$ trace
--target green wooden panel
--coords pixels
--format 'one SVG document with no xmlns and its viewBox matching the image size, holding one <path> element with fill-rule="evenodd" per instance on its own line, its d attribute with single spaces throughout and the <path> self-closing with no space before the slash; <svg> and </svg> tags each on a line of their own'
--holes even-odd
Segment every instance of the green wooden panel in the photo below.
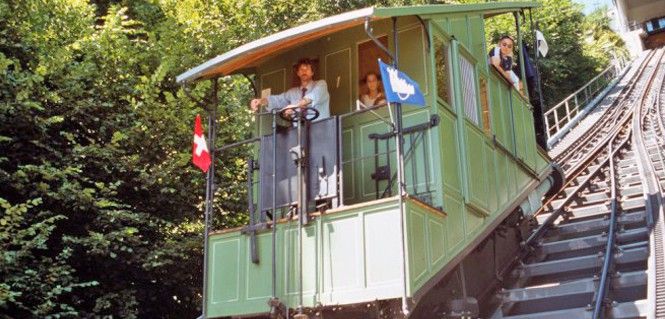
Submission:
<svg viewBox="0 0 665 319">
<path fill-rule="evenodd" d="M 296 300 L 299 293 L 299 285 L 300 267 L 298 258 L 299 254 L 298 248 L 299 234 L 296 222 L 290 224 L 285 234 L 288 240 L 286 246 L 290 249 L 285 249 L 285 257 L 280 259 L 283 263 L 282 281 L 286 283 L 282 294 L 292 299 L 289 300 Z M 316 292 L 317 270 L 316 266 L 317 246 L 317 242 L 316 233 L 317 229 L 315 225 L 309 225 L 303 232 L 303 240 L 302 244 L 303 254 L 303 299 L 305 304 L 310 305 L 316 304 L 312 298 Z M 254 284 L 255 278 L 251 278 L 251 284 Z"/>
<path fill-rule="evenodd" d="M 436 130 L 430 129 L 422 133 L 410 134 L 404 136 L 404 157 L 405 178 L 407 186 L 407 192 L 412 195 L 427 197 L 434 194 L 436 184 L 434 180 L 436 175 L 435 170 L 441 169 L 433 162 L 433 155 L 436 150 L 431 143 L 432 135 Z M 405 114 L 403 118 L 405 127 L 412 126 L 428 122 L 430 118 L 430 114 L 429 109 L 419 109 Z"/>
<path fill-rule="evenodd" d="M 485 219 L 483 212 L 481 212 L 471 207 L 467 206 L 466 213 L 466 226 L 465 233 L 467 240 L 472 240 L 475 236 L 476 232 L 479 231 Z"/>
<path fill-rule="evenodd" d="M 377 199 L 376 182 L 371 177 L 377 166 L 384 166 L 390 163 L 391 176 L 396 176 L 396 170 L 395 139 L 379 140 L 375 147 L 375 140 L 369 138 L 370 134 L 384 134 L 390 132 L 390 127 L 374 115 L 365 113 L 361 116 L 344 119 L 343 139 L 344 178 L 345 184 L 345 205 Z M 437 181 L 434 177 L 439 175 L 439 165 L 435 165 L 434 156 L 438 149 L 431 143 L 435 128 L 423 132 L 405 136 L 404 154 L 405 158 L 405 175 L 408 193 L 429 198 L 435 198 Z M 403 125 L 407 127 L 428 122 L 430 118 L 430 110 L 426 108 L 420 108 L 408 107 L 403 117 Z M 382 196 L 388 184 L 386 180 L 380 180 L 377 195 Z M 381 109 L 376 112 L 384 117 L 389 118 L 385 109 Z M 392 192 L 386 195 L 396 194 L 397 184 L 393 182 Z M 353 183 L 353 190 L 349 189 L 348 183 Z M 385 153 L 390 152 L 389 160 Z"/>
<path fill-rule="evenodd" d="M 464 213 L 464 205 L 461 198 L 462 197 L 452 196 L 448 192 L 444 196 L 444 210 L 447 212 L 446 235 L 447 252 L 453 253 L 463 242 L 464 238 L 464 228 L 465 230 L 464 222 L 465 218 Z"/>
<path fill-rule="evenodd" d="M 323 290 L 333 292 L 358 289 L 362 282 L 362 246 L 358 244 L 361 243 L 360 221 L 356 215 L 352 215 L 331 219 L 326 222 L 323 231 L 323 240 L 324 250 L 328 252 L 323 258 L 324 268 L 324 283 Z"/>
<path fill-rule="evenodd" d="M 330 110 L 332 115 L 348 113 L 353 110 L 354 106 L 352 95 L 351 64 L 351 49 L 347 48 L 329 54 L 325 56 L 325 79 L 327 83 L 330 96 Z"/>
<path fill-rule="evenodd" d="M 435 25 L 436 25 L 442 29 L 442 30 L 448 34 L 451 34 L 450 18 L 446 17 L 438 19 L 436 19 L 434 21 Z"/>
<path fill-rule="evenodd" d="M 445 228 L 445 218 L 429 218 L 428 223 L 428 227 L 429 233 L 431 246 L 430 253 L 430 262 L 433 266 L 432 268 L 436 271 L 438 267 L 442 267 L 444 263 L 444 259 L 446 256 L 446 246 L 445 237 L 446 233 Z"/>
<path fill-rule="evenodd" d="M 492 74 L 488 80 L 489 94 L 490 106 L 491 104 L 492 128 L 494 133 L 498 141 L 504 145 L 506 145 L 506 125 L 503 114 L 508 106 L 504 105 L 501 96 L 502 92 L 500 89 L 500 83 L 496 82 L 496 77 Z"/>
<path fill-rule="evenodd" d="M 520 94 L 513 90 L 511 98 L 512 98 L 513 111 L 515 131 L 515 136 L 517 155 L 520 159 L 525 160 L 526 158 L 526 140 L 524 122 L 524 115 L 522 101 L 514 95 Z"/>
<path fill-rule="evenodd" d="M 535 170 L 537 169 L 537 161 L 538 153 L 537 146 L 535 138 L 535 131 L 533 118 L 533 114 L 531 109 L 525 106 L 523 109 L 524 115 L 525 134 L 526 142 L 526 150 L 527 148 L 526 157 L 526 162 L 529 167 Z"/>
<path fill-rule="evenodd" d="M 424 36 L 423 30 L 421 24 L 416 24 L 398 31 L 399 51 L 398 49 L 399 61 L 399 68 L 415 81 L 419 83 L 421 90 L 425 95 L 429 94 L 428 79 L 426 65 L 426 54 Z"/>
<path fill-rule="evenodd" d="M 520 180 L 518 175 L 521 170 L 520 166 L 515 162 L 511 159 L 509 159 L 509 163 L 510 185 L 509 183 L 511 191 L 510 195 L 510 198 L 513 198 L 517 196 L 519 192 L 519 188 L 518 183 L 519 185 Z"/>
<path fill-rule="evenodd" d="M 256 267 L 262 269 L 251 269 L 248 253 L 248 242 L 247 237 L 236 232 L 231 234 L 213 235 L 210 239 L 210 248 L 208 264 L 209 273 L 208 278 L 208 292 L 207 309 L 210 317 L 216 317 L 237 314 L 248 314 L 254 312 L 269 311 L 266 302 L 267 298 L 263 298 L 267 287 L 271 288 L 269 280 L 261 282 L 251 282 L 247 280 L 249 271 L 264 274 L 264 268 L 270 269 L 266 261 Z M 260 256 L 266 258 L 265 251 L 269 241 L 264 241 L 265 246 L 259 249 Z"/>
<path fill-rule="evenodd" d="M 401 285 L 401 269 L 397 264 L 401 257 L 400 249 L 401 247 L 400 237 L 396 235 L 400 234 L 399 219 L 399 213 L 397 208 L 389 212 L 381 211 L 364 214 L 364 233 L 365 247 L 364 247 L 366 267 L 366 283 L 369 288 L 378 288 L 389 286 Z"/>
<path fill-rule="evenodd" d="M 428 264 L 427 247 L 429 239 L 429 235 L 427 232 L 427 222 L 425 213 L 415 210 L 410 210 L 408 216 L 409 248 L 409 264 L 410 278 L 415 282 L 422 281 L 424 276 L 428 275 Z"/>
<path fill-rule="evenodd" d="M 546 169 L 549 165 L 550 159 L 546 157 L 546 155 L 539 152 L 537 152 L 537 157 L 536 155 L 538 166 L 537 171 L 540 172 Z"/>
<path fill-rule="evenodd" d="M 413 202 L 407 202 L 407 231 L 409 266 L 408 265 L 409 273 L 410 291 L 415 291 L 421 287 L 448 262 L 448 256 L 445 250 L 445 221 L 447 217 L 427 209 Z"/>
<path fill-rule="evenodd" d="M 393 298 L 401 294 L 401 247 L 399 225 L 400 218 L 394 202 L 356 209 L 348 213 L 325 215 L 322 225 L 323 242 L 321 254 L 322 269 L 321 280 L 320 302 L 325 305 L 351 303 L 381 299 Z"/>
<path fill-rule="evenodd" d="M 241 247 L 240 238 L 231 238 L 216 242 L 211 246 L 210 257 L 212 264 L 223 265 L 223 267 L 212 267 L 210 276 L 211 281 L 218 285 L 225 287 L 225 289 L 210 289 L 210 303 L 213 305 L 224 302 L 236 301 L 240 299 L 242 289 L 240 276 L 244 277 L 240 267 L 241 255 Z M 225 256 L 236 256 L 232 259 L 226 259 Z"/>
<path fill-rule="evenodd" d="M 287 73 L 285 68 L 280 68 L 278 69 L 269 71 L 265 73 L 260 75 L 261 82 L 260 86 L 262 90 L 270 88 L 272 94 L 278 94 L 284 92 L 286 88 L 286 79 Z"/>
<path fill-rule="evenodd" d="M 272 271 L 270 267 L 266 267 L 266 263 L 271 260 L 272 254 L 271 246 L 267 245 L 257 245 L 257 249 L 260 263 L 256 264 L 251 262 L 246 263 L 246 274 L 245 278 L 247 290 L 246 300 L 259 299 L 264 301 L 271 297 L 272 291 L 271 281 L 267 281 L 253 282 L 253 278 L 270 278 L 272 275 Z M 271 233 L 267 232 L 257 236 L 257 242 L 267 243 L 272 241 L 272 237 Z M 250 252 L 250 240 L 245 240 L 245 251 Z M 264 264 L 260 264 L 262 260 Z"/>
<path fill-rule="evenodd" d="M 531 175 L 530 175 L 524 170 L 520 167 L 517 171 L 517 180 L 518 178 L 517 187 L 520 192 L 525 187 L 529 184 L 528 183 L 532 181 Z"/>
<path fill-rule="evenodd" d="M 496 176 L 495 149 L 491 145 L 489 141 L 485 141 L 483 145 L 484 149 L 485 159 L 487 166 L 487 171 L 485 185 L 486 183 L 487 195 L 487 205 L 489 213 L 496 213 L 499 207 L 498 198 L 498 192 L 496 180 Z"/>
<path fill-rule="evenodd" d="M 488 213 L 488 192 L 486 156 L 484 150 L 484 134 L 476 127 L 472 123 L 465 121 L 466 145 L 466 157 L 468 182 L 467 187 L 467 193 L 469 197 L 467 201 L 473 204 L 477 207 L 484 210 L 485 213 Z"/>
<path fill-rule="evenodd" d="M 511 189 L 510 185 L 511 181 L 509 167 L 509 161 L 508 157 L 505 153 L 501 151 L 497 151 L 497 176 L 498 174 L 497 186 L 498 196 L 500 204 L 500 208 L 507 204 L 510 199 L 511 193 Z"/>
<path fill-rule="evenodd" d="M 502 111 L 504 126 L 506 128 L 504 140 L 504 146 L 513 153 L 514 147 L 514 131 L 512 113 L 512 109 L 510 91 L 506 85 L 502 83 L 501 96 L 503 108 Z"/>
<path fill-rule="evenodd" d="M 342 132 L 342 162 L 343 160 L 342 170 L 344 186 L 343 193 L 345 203 L 351 203 L 356 197 L 356 184 L 355 180 L 356 170 L 356 162 L 351 160 L 355 158 L 356 154 L 354 134 L 354 130 L 351 128 L 345 128 Z"/>
<path fill-rule="evenodd" d="M 467 18 L 464 14 L 460 16 L 456 16 L 449 19 L 450 23 L 450 34 L 467 47 L 470 47 L 469 32 L 467 22 Z"/>
<path fill-rule="evenodd" d="M 460 167 L 459 158 L 456 116 L 450 112 L 446 107 L 439 106 L 439 113 L 441 120 L 439 128 L 441 135 L 441 144 L 439 147 L 442 161 L 441 164 L 443 171 L 443 179 L 444 187 L 451 189 L 458 193 L 462 192 L 461 184 Z"/>
<path fill-rule="evenodd" d="M 384 121 L 374 120 L 358 126 L 357 134 L 354 133 L 359 149 L 362 160 L 358 161 L 360 169 L 356 169 L 357 174 L 354 182 L 360 187 L 360 192 L 357 197 L 359 201 L 364 201 L 376 199 L 376 184 L 375 180 L 371 179 L 371 175 L 375 170 L 378 162 L 378 166 L 383 166 L 388 164 L 388 159 L 384 154 L 390 151 L 390 167 L 391 175 L 396 170 L 395 145 L 394 138 L 387 141 L 381 139 L 378 143 L 377 153 L 375 153 L 375 141 L 369 138 L 369 134 L 382 134 L 390 131 Z M 381 196 L 388 184 L 386 180 L 381 180 L 379 183 L 379 196 Z M 379 154 L 376 159 L 373 155 Z M 395 190 L 393 186 L 393 195 Z"/>
<path fill-rule="evenodd" d="M 484 22 L 482 15 L 469 15 L 469 30 L 470 44 L 468 47 L 471 52 L 475 58 L 479 61 L 486 61 L 485 45 Z"/>
</svg>

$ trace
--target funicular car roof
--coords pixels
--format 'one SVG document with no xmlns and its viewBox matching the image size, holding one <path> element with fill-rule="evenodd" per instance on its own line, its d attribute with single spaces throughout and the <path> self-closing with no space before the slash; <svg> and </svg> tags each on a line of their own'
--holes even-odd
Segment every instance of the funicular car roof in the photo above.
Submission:
<svg viewBox="0 0 665 319">
<path fill-rule="evenodd" d="M 292 48 L 336 32 L 362 24 L 368 18 L 372 20 L 379 20 L 392 17 L 407 16 L 418 16 L 459 13 L 482 12 L 487 17 L 526 8 L 533 8 L 539 5 L 535 2 L 494 2 L 467 5 L 455 4 L 429 5 L 391 8 L 381 8 L 371 7 L 347 12 L 297 26 L 245 44 L 209 60 L 177 76 L 176 82 L 182 83 L 228 75 L 258 66 L 261 62 L 270 57 L 281 53 Z"/>
</svg>

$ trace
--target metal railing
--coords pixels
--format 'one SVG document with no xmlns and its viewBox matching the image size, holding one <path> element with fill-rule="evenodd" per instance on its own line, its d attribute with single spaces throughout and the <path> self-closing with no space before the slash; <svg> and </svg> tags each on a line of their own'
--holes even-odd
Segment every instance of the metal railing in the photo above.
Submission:
<svg viewBox="0 0 665 319">
<path fill-rule="evenodd" d="M 387 106 L 378 106 L 351 112 L 339 116 L 339 128 L 338 149 L 341 168 L 339 172 L 341 205 L 354 204 L 392 196 L 397 193 L 397 173 L 396 134 L 393 127 L 390 112 Z M 439 124 L 438 116 L 431 117 L 425 122 L 403 128 L 405 181 L 406 190 L 410 196 L 416 197 L 426 203 L 431 204 L 435 192 L 431 175 L 434 169 L 429 161 L 430 154 L 428 130 Z M 353 143 L 358 143 L 374 149 L 365 150 L 366 154 L 344 154 L 344 148 L 342 136 L 345 121 L 364 114 L 371 117 L 365 125 L 372 123 L 382 127 L 378 131 L 364 136 L 359 135 L 355 131 Z M 371 179 L 374 188 L 370 194 L 360 193 L 358 188 Z M 348 189 L 349 185 L 345 185 L 344 178 L 345 174 L 353 177 L 349 178 L 353 184 L 353 190 Z"/>
<path fill-rule="evenodd" d="M 606 94 L 606 89 L 622 72 L 626 66 L 626 62 L 622 59 L 617 59 L 609 66 L 579 89 L 554 106 L 544 113 L 545 123 L 548 142 L 554 136 L 560 131 L 570 129 L 570 126 L 577 120 L 577 116 L 588 106 L 595 105 L 597 97 Z"/>
<path fill-rule="evenodd" d="M 337 173 L 338 187 L 336 194 L 339 206 L 364 202 L 391 196 L 397 193 L 395 134 L 391 116 L 386 106 L 377 106 L 349 112 L 338 116 L 338 135 L 336 144 L 339 166 Z M 431 203 L 434 190 L 431 175 L 434 169 L 429 161 L 430 155 L 429 139 L 426 135 L 429 129 L 439 124 L 439 120 L 437 116 L 429 118 L 426 122 L 404 128 L 405 153 L 406 183 L 409 195 L 417 197 L 424 202 Z M 246 174 L 247 200 L 250 222 L 248 233 L 253 232 L 257 228 L 265 229 L 263 225 L 267 219 L 265 215 L 266 206 L 262 208 L 261 180 L 263 175 L 259 171 L 259 153 L 254 153 L 249 159 Z M 361 137 L 354 131 L 352 144 L 363 144 L 374 149 L 356 155 L 349 147 L 346 154 L 343 137 L 344 123 L 362 115 L 368 115 L 365 124 L 374 123 L 378 132 Z M 261 152 L 261 137 L 253 137 L 248 139 L 228 144 L 218 148 L 219 153 L 240 147 L 258 147 L 256 151 Z M 363 194 L 354 192 L 367 180 L 371 180 L 374 185 L 373 195 L 363 199 Z M 257 118 L 262 117 L 271 121 L 274 115 L 269 112 L 257 114 Z M 277 218 L 283 218 L 286 212 L 283 206 L 277 208 Z M 286 151 L 272 153 L 273 156 L 288 156 Z M 345 185 L 345 174 L 350 176 L 349 181 L 353 185 Z M 345 203 L 344 197 L 353 198 L 349 203 Z M 272 134 L 272 130 L 258 133 L 261 134 Z M 367 165 L 367 170 L 355 169 Z"/>
</svg>

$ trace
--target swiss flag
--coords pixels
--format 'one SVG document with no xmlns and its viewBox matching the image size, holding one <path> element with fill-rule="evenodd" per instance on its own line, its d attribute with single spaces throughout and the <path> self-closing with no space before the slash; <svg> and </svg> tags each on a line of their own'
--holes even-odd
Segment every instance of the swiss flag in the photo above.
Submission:
<svg viewBox="0 0 665 319">
<path fill-rule="evenodd" d="M 196 116 L 194 131 L 194 136 L 192 152 L 192 162 L 204 172 L 208 172 L 207 171 L 211 163 L 210 153 L 209 152 L 206 141 L 203 135 L 203 130 L 201 124 L 201 119 L 199 115 Z"/>
</svg>

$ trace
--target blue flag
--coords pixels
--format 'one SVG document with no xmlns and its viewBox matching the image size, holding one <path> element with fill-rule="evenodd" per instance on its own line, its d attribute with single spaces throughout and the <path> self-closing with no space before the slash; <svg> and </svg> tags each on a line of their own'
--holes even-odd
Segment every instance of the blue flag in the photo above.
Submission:
<svg viewBox="0 0 665 319">
<path fill-rule="evenodd" d="M 384 63 L 379 59 L 379 63 L 384 89 L 387 102 L 393 102 L 425 106 L 425 99 L 419 87 L 418 83 L 414 81 L 404 73 L 393 67 Z"/>
</svg>

